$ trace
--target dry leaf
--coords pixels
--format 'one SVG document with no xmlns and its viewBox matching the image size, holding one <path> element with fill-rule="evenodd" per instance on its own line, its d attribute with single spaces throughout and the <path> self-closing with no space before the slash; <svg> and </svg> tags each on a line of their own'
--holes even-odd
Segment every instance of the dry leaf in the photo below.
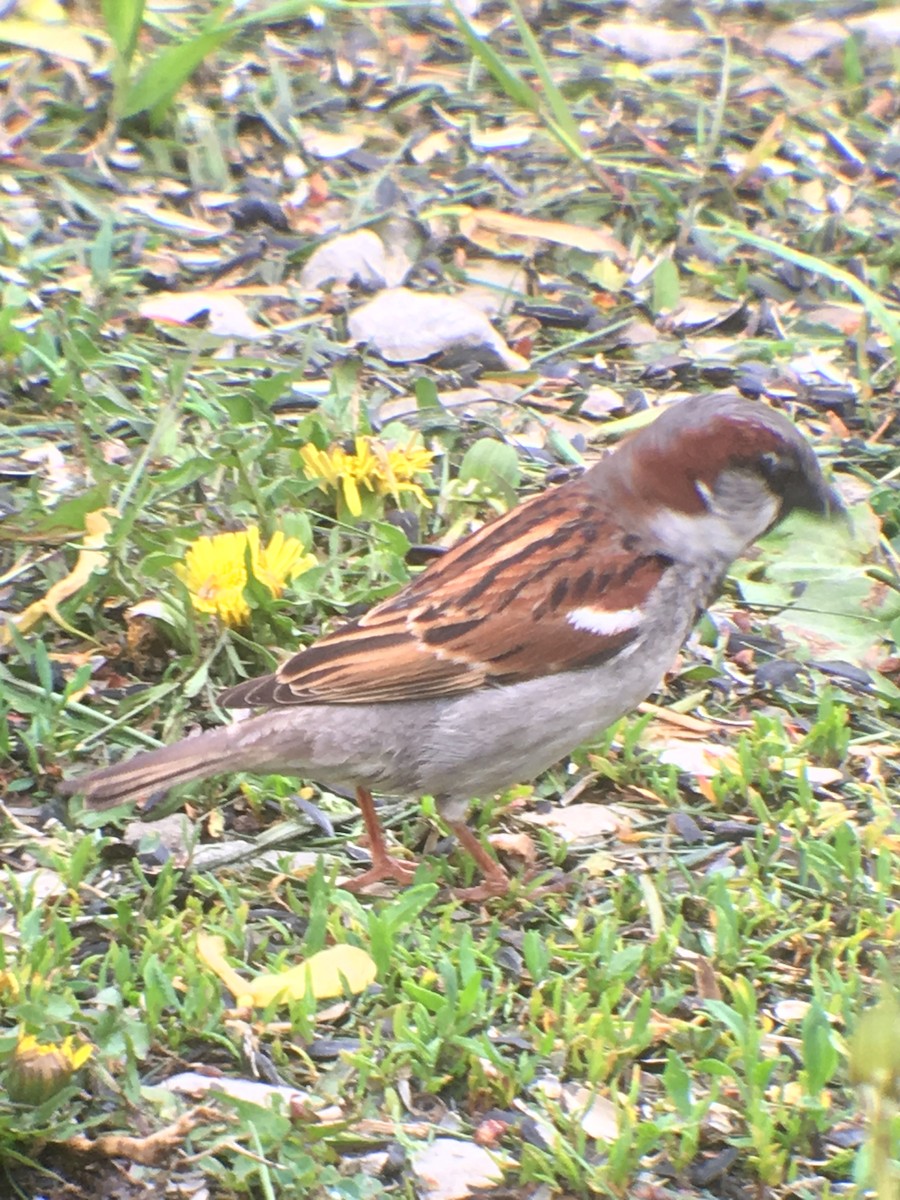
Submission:
<svg viewBox="0 0 900 1200">
<path fill-rule="evenodd" d="M 88 66 L 94 62 L 95 56 L 90 44 L 82 31 L 70 22 L 62 9 L 64 20 L 48 22 L 11 17 L 0 21 L 0 43 L 10 44 L 41 52 L 50 56 L 68 59 Z"/>
<path fill-rule="evenodd" d="M 805 1018 L 811 1007 L 811 1002 L 800 999 L 792 998 L 777 1002 L 772 1009 L 773 1015 L 778 1022 L 784 1024 L 801 1021 Z"/>
<path fill-rule="evenodd" d="M 234 1099 L 264 1107 L 272 1107 L 277 1099 L 286 1109 L 301 1105 L 305 1108 L 311 1108 L 316 1102 L 315 1098 L 301 1090 L 293 1087 L 266 1084 L 256 1080 L 212 1076 L 195 1072 L 183 1072 L 161 1082 L 160 1086 L 176 1094 L 197 1097 L 208 1095 L 212 1097 L 219 1093 Z"/>
<path fill-rule="evenodd" d="M 49 868 L 40 867 L 33 869 L 17 870 L 9 874 L 8 878 L 20 895 L 28 895 L 33 908 L 47 900 L 58 898 L 66 894 L 66 885 L 59 874 Z M 7 810 L 3 810 L 4 821 L 9 822 L 10 814 Z M 35 834 L 31 831 L 32 839 Z"/>
<path fill-rule="evenodd" d="M 345 988 L 355 995 L 363 991 L 376 979 L 376 967 L 371 957 L 361 948 L 346 944 L 340 944 L 317 953 L 304 963 L 280 974 L 262 974 L 253 981 L 251 991 L 254 1005 L 265 1006 L 278 997 L 283 1001 L 302 998 L 309 988 L 316 1000 L 343 995 Z"/>
<path fill-rule="evenodd" d="M 585 1087 L 572 1083 L 566 1083 L 563 1087 L 562 1099 L 568 1113 L 581 1114 L 581 1126 L 590 1138 L 610 1142 L 615 1140 L 619 1132 L 618 1110 L 610 1099 Z"/>
<path fill-rule="evenodd" d="M 85 535 L 82 540 L 83 549 L 79 553 L 75 566 L 67 576 L 50 587 L 44 597 L 31 604 L 21 614 L 11 614 L 8 619 L 16 625 L 20 632 L 27 633 L 45 614 L 73 636 L 86 637 L 67 623 L 58 610 L 58 606 L 81 590 L 88 582 L 93 572 L 105 568 L 108 556 L 104 548 L 111 529 L 109 515 L 117 515 L 113 509 L 105 508 L 85 514 Z M 8 630 L 0 629 L 0 644 L 6 644 L 9 640 Z"/>
<path fill-rule="evenodd" d="M 355 281 L 366 287 L 385 286 L 392 287 L 401 284 L 412 266 L 410 259 L 399 249 L 389 252 L 381 238 L 373 230 L 361 229 L 348 234 L 339 236 L 317 247 L 305 265 L 300 275 L 300 285 L 305 289 L 318 289 L 325 283 L 332 281 L 349 284 Z"/>
<path fill-rule="evenodd" d="M 740 771 L 740 764 L 734 748 L 718 743 L 690 740 L 674 740 L 669 736 L 664 739 L 651 733 L 646 743 L 649 748 L 661 747 L 658 752 L 659 762 L 666 765 L 674 765 L 678 770 L 691 775 L 696 779 L 715 777 L 725 767 L 738 775 Z M 797 776 L 800 770 L 805 768 L 806 778 L 813 786 L 824 787 L 841 781 L 845 774 L 836 768 L 818 767 L 800 759 L 773 757 L 767 763 L 769 771 Z"/>
<path fill-rule="evenodd" d="M 363 146 L 364 136 L 361 129 L 332 132 L 321 130 L 309 129 L 301 135 L 301 142 L 305 151 L 314 157 L 324 159 L 331 159 L 338 158 Z"/>
<path fill-rule="evenodd" d="M 591 253 L 611 255 L 619 261 L 627 260 L 628 253 L 624 245 L 610 233 L 595 226 L 587 227 L 566 222 L 545 220 L 482 208 L 476 208 L 464 213 L 459 220 L 460 232 L 470 240 L 497 253 L 511 252 L 519 254 L 523 251 L 522 241 L 544 241 L 576 248 Z"/>
<path fill-rule="evenodd" d="M 147 297 L 138 307 L 139 316 L 164 324 L 186 326 L 203 314 L 206 318 L 206 329 L 215 335 L 251 340 L 267 336 L 268 330 L 251 319 L 243 301 L 230 289 L 204 289 L 190 292 L 160 292 Z"/>
<path fill-rule="evenodd" d="M 469 258 L 465 265 L 464 274 L 467 284 L 467 294 L 471 295 L 474 288 L 490 292 L 493 297 L 491 308 L 481 303 L 476 306 L 488 314 L 505 313 L 511 311 L 516 301 L 528 294 L 528 276 L 521 263 L 487 258 Z"/>
<path fill-rule="evenodd" d="M 451 1138 L 441 1137 L 412 1155 L 411 1166 L 416 1179 L 418 1195 L 424 1200 L 464 1200 L 476 1189 L 494 1186 L 502 1181 L 503 1173 L 492 1155 L 480 1146 Z"/>
<path fill-rule="evenodd" d="M 497 833 L 490 836 L 489 841 L 493 849 L 500 852 L 517 856 L 529 865 L 535 862 L 537 854 L 535 843 L 531 837 L 524 833 L 514 834 Z"/>
<path fill-rule="evenodd" d="M 783 134 L 787 119 L 786 114 L 782 112 L 776 114 L 751 148 L 743 156 L 743 167 L 738 176 L 742 182 L 750 177 L 771 159 L 776 158 L 783 145 Z"/>
<path fill-rule="evenodd" d="M 369 343 L 389 362 L 414 362 L 457 348 L 488 349 L 508 370 L 524 370 L 528 365 L 526 360 L 512 350 L 495 330 L 486 316 L 457 297 L 413 291 L 405 288 L 385 289 L 351 314 L 347 323 L 353 341 Z"/>
<path fill-rule="evenodd" d="M 817 56 L 846 41 L 847 37 L 847 27 L 842 23 L 835 20 L 808 19 L 804 18 L 790 25 L 777 28 L 764 42 L 763 50 L 801 66 Z"/>
<path fill-rule="evenodd" d="M 695 983 L 699 997 L 704 1000 L 721 1000 L 722 996 L 715 969 L 710 961 L 701 955 L 697 955 L 694 960 Z"/>
<path fill-rule="evenodd" d="M 469 132 L 469 138 L 472 145 L 477 150 L 484 151 L 521 146 L 527 144 L 535 132 L 534 128 L 525 124 L 517 124 L 509 123 L 501 126 L 484 129 L 473 126 Z"/>
<path fill-rule="evenodd" d="M 900 41 L 900 6 L 886 7 L 847 19 L 847 26 L 855 32 L 863 32 L 869 38 L 883 45 L 890 44 L 897 45 Z"/>
<path fill-rule="evenodd" d="M 199 218 L 183 214 L 171 209 L 161 208 L 155 200 L 149 197 L 130 196 L 122 199 L 119 204 L 123 209 L 138 212 L 157 225 L 176 230 L 186 235 L 201 238 L 220 239 L 224 233 L 223 229 Z"/>
<path fill-rule="evenodd" d="M 687 329 L 712 329 L 728 320 L 740 312 L 743 306 L 743 301 L 728 301 L 699 297 L 688 297 L 683 300 L 669 313 L 659 319 L 657 323 L 660 329 L 664 331 Z"/>
<path fill-rule="evenodd" d="M 50 442 L 45 442 L 23 451 L 20 456 L 21 462 L 38 469 L 42 478 L 41 492 L 52 498 L 84 486 L 84 471 L 75 458 L 67 458 L 56 445 Z"/>
<path fill-rule="evenodd" d="M 197 839 L 197 831 L 195 825 L 186 813 L 178 812 L 152 822 L 134 821 L 128 823 L 122 833 L 122 839 L 125 844 L 135 846 L 153 844 L 162 848 L 170 854 L 179 866 L 183 866 L 189 861 L 191 848 Z"/>
<path fill-rule="evenodd" d="M 662 60 L 680 57 L 694 52 L 704 39 L 704 35 L 687 30 L 671 28 L 659 22 L 645 22 L 631 20 L 619 22 L 611 21 L 603 22 L 593 32 L 594 39 L 616 50 L 623 58 L 640 63 L 657 63 Z"/>
<path fill-rule="evenodd" d="M 808 309 L 802 315 L 803 323 L 807 325 L 822 325 L 835 330 L 845 336 L 855 336 L 862 327 L 865 319 L 865 312 L 862 305 L 850 302 L 842 303 L 834 302 Z"/>
<path fill-rule="evenodd" d="M 604 835 L 613 834 L 622 834 L 623 822 L 610 807 L 597 804 L 572 804 L 565 808 L 553 807 L 546 813 L 524 813 L 520 818 L 523 822 L 549 828 L 564 841 L 574 843 L 583 840 L 592 840 Z"/>
<path fill-rule="evenodd" d="M 663 747 L 659 752 L 659 763 L 666 765 L 675 765 L 677 769 L 697 778 L 711 778 L 718 775 L 723 766 L 727 766 L 733 773 L 740 772 L 740 764 L 735 751 L 732 747 L 710 742 L 692 741 L 674 741 L 667 737 Z M 653 744 L 652 737 L 648 744 Z"/>
<path fill-rule="evenodd" d="M 688 714 L 683 714 L 646 701 L 637 707 L 640 713 L 652 713 L 657 720 L 673 725 L 688 732 L 700 734 L 708 734 L 719 727 L 714 721 L 702 720 Z"/>
<path fill-rule="evenodd" d="M 101 1158 L 122 1158 L 149 1167 L 164 1160 L 174 1152 L 183 1148 L 184 1142 L 200 1122 L 220 1121 L 220 1114 L 202 1107 L 184 1114 L 169 1126 L 143 1137 L 131 1137 L 117 1134 L 100 1136 L 93 1139 L 78 1135 L 66 1139 L 62 1144 L 68 1150 Z"/>
<path fill-rule="evenodd" d="M 197 939 L 198 956 L 222 981 L 234 996 L 238 1006 L 265 1007 L 277 1000 L 283 1003 L 302 998 L 310 991 L 317 1000 L 344 995 L 344 983 L 352 994 L 360 993 L 373 982 L 376 976 L 375 962 L 363 949 L 345 943 L 317 953 L 299 965 L 277 973 L 262 973 L 247 981 L 226 962 L 224 938 L 200 933 Z"/>
<path fill-rule="evenodd" d="M 436 156 L 449 153 L 453 148 L 458 137 L 454 132 L 447 130 L 437 130 L 428 134 L 411 149 L 410 156 L 414 162 L 421 165 L 429 162 Z"/>
</svg>

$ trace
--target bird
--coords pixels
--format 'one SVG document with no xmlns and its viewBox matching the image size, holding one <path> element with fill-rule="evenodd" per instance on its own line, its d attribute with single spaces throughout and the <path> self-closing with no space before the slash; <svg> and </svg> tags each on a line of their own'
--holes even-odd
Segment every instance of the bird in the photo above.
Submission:
<svg viewBox="0 0 900 1200">
<path fill-rule="evenodd" d="M 82 794 L 86 808 L 99 811 L 195 780 L 238 771 L 294 775 L 355 793 L 368 838 L 372 866 L 344 885 L 358 892 L 381 880 L 411 882 L 415 868 L 390 853 L 372 794 L 433 797 L 438 814 L 481 871 L 481 883 L 456 892 L 463 900 L 482 901 L 505 894 L 511 878 L 465 821 L 470 803 L 536 777 L 642 702 L 657 689 L 706 605 L 717 595 L 730 564 L 794 509 L 828 518 L 844 512 L 840 496 L 826 480 L 811 445 L 786 414 L 728 391 L 674 401 L 584 473 L 541 492 L 464 537 L 393 595 L 286 659 L 275 671 L 226 689 L 221 705 L 257 713 L 64 782 L 64 791 Z"/>
</svg>

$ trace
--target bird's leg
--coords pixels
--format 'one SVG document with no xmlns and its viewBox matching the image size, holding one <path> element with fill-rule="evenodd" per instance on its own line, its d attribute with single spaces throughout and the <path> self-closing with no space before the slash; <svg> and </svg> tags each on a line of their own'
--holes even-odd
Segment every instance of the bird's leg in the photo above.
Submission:
<svg viewBox="0 0 900 1200">
<path fill-rule="evenodd" d="M 460 900 L 479 901 L 506 894 L 510 886 L 510 878 L 501 865 L 491 856 L 471 829 L 462 821 L 448 821 L 447 824 L 455 835 L 461 847 L 469 854 L 481 871 L 484 878 L 482 884 L 469 888 L 453 888 L 453 895 Z"/>
<path fill-rule="evenodd" d="M 415 874 L 415 868 L 389 854 L 383 830 L 370 791 L 359 786 L 356 790 L 356 798 L 362 814 L 372 859 L 372 866 L 360 875 L 342 885 L 345 890 L 355 892 L 384 879 L 391 879 L 402 884 L 411 882 Z"/>
</svg>

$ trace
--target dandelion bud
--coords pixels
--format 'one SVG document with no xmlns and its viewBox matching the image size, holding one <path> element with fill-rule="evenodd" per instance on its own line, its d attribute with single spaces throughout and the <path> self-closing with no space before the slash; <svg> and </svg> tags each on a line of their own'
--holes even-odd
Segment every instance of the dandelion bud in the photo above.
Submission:
<svg viewBox="0 0 900 1200">
<path fill-rule="evenodd" d="M 88 1043 L 75 1047 L 70 1036 L 61 1043 L 40 1043 L 31 1035 L 22 1035 L 10 1059 L 6 1074 L 6 1085 L 9 1096 L 15 1102 L 37 1106 L 49 1099 L 63 1088 L 82 1065 L 90 1058 L 93 1049 Z"/>
</svg>

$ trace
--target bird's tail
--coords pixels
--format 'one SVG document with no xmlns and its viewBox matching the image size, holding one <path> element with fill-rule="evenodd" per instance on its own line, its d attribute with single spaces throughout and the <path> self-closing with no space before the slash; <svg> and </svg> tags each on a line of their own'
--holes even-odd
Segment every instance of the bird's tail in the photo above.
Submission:
<svg viewBox="0 0 900 1200">
<path fill-rule="evenodd" d="M 253 722 L 240 722 L 234 725 L 213 729 L 170 745 L 139 754 L 126 762 L 116 764 L 64 782 L 61 786 L 63 793 L 83 795 L 88 809 L 102 810 L 192 781 L 231 771 L 251 769 L 255 766 L 241 726 Z"/>
</svg>

